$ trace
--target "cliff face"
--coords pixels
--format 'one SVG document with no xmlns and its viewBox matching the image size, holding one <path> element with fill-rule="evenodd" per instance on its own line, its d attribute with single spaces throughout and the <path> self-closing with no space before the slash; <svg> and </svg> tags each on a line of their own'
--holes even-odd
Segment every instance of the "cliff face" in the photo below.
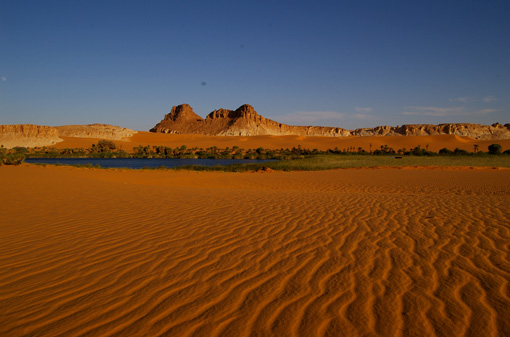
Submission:
<svg viewBox="0 0 510 337">
<path fill-rule="evenodd" d="M 437 125 L 425 124 L 411 124 L 394 127 L 388 126 L 381 126 L 374 128 L 369 128 L 357 129 L 353 131 L 353 135 L 364 136 L 397 136 L 401 135 L 406 136 L 446 135 L 466 136 L 471 138 L 485 140 L 510 139 L 510 124 L 502 125 L 498 123 L 490 125 L 486 125 L 466 123 L 457 123 L 453 124 L 441 124 Z"/>
<path fill-rule="evenodd" d="M 0 145 L 2 145 L 6 148 L 10 148 L 18 146 L 25 147 L 33 147 L 53 145 L 61 141 L 62 141 L 57 130 L 53 127 L 47 126 L 42 126 L 30 124 L 21 124 L 19 125 L 0 125 Z"/>
<path fill-rule="evenodd" d="M 172 107 L 171 111 L 163 120 L 149 131 L 154 132 L 209 135 L 226 136 L 286 135 L 343 137 L 356 136 L 403 136 L 452 135 L 465 136 L 485 140 L 510 139 L 510 124 L 502 125 L 497 123 L 490 126 L 486 125 L 464 123 L 431 125 L 427 124 L 411 124 L 394 127 L 390 126 L 380 126 L 373 128 L 360 128 L 352 131 L 334 127 L 292 126 L 276 122 L 260 115 L 249 105 L 244 105 L 235 110 L 219 109 L 212 112 L 204 119 L 194 113 L 192 108 L 187 104 Z"/>
<path fill-rule="evenodd" d="M 71 125 L 59 126 L 55 127 L 59 135 L 65 137 L 90 138 L 97 138 L 109 140 L 122 140 L 131 137 L 138 132 L 130 129 L 124 128 L 117 126 L 108 125 L 104 124 L 91 124 L 89 125 Z"/>
<path fill-rule="evenodd" d="M 0 125 L 0 144 L 6 148 L 10 148 L 18 146 L 25 147 L 35 147 L 50 146 L 62 141 L 61 137 L 94 138 L 113 140 L 123 140 L 132 136 L 137 132 L 132 130 L 116 126 L 100 124 L 82 125 L 70 125 L 53 127 L 49 126 L 43 126 L 28 124 L 21 124 L 19 125 Z"/>
</svg>

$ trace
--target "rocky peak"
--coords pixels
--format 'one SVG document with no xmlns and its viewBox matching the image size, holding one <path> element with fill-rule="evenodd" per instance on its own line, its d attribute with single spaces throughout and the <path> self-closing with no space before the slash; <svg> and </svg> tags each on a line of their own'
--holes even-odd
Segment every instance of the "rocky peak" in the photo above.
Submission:
<svg viewBox="0 0 510 337">
<path fill-rule="evenodd" d="M 207 119 L 228 118 L 234 111 L 226 109 L 221 109 L 215 110 L 208 115 L 206 119 Z"/>
<path fill-rule="evenodd" d="M 195 113 L 194 112 L 191 106 L 187 104 L 180 104 L 182 105 L 173 106 L 170 113 L 165 115 L 165 119 L 163 120 L 178 121 L 203 121 L 203 119 Z"/>
<path fill-rule="evenodd" d="M 257 115 L 257 113 L 251 105 L 245 104 L 241 106 L 233 112 L 231 117 L 235 118 L 248 117 L 252 116 L 253 115 Z"/>
<path fill-rule="evenodd" d="M 206 119 L 226 119 L 226 118 L 235 120 L 241 118 L 247 118 L 259 115 L 257 113 L 251 105 L 246 104 L 241 106 L 235 110 L 221 109 L 215 110 L 208 115 Z"/>
</svg>

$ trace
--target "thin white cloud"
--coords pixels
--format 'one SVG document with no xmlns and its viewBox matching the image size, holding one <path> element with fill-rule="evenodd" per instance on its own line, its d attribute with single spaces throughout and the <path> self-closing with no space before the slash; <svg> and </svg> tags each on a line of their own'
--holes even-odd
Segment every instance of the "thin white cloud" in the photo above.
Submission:
<svg viewBox="0 0 510 337">
<path fill-rule="evenodd" d="M 327 111 L 298 111 L 282 115 L 275 116 L 271 117 L 276 121 L 291 125 L 314 125 L 312 126 L 328 125 L 351 120 L 366 120 L 375 119 L 375 117 L 371 115 L 363 113 L 358 113 L 350 114 L 341 112 Z"/>
<path fill-rule="evenodd" d="M 467 102 L 473 98 L 470 97 L 459 97 L 455 98 L 449 99 L 450 102 Z"/>
<path fill-rule="evenodd" d="M 368 114 L 360 113 L 355 113 L 357 114 L 349 115 L 350 119 L 363 120 L 374 119 L 374 116 Z"/>
<path fill-rule="evenodd" d="M 412 106 L 405 109 L 410 109 L 402 113 L 405 115 L 412 115 L 433 116 L 453 116 L 462 114 L 464 107 L 445 108 L 426 106 Z"/>
<path fill-rule="evenodd" d="M 489 102 L 494 102 L 498 99 L 494 96 L 490 95 L 488 96 L 483 97 L 477 96 L 470 96 L 458 97 L 449 99 L 449 102 L 458 102 L 462 103 L 473 102 L 484 102 L 488 103 Z"/>
<path fill-rule="evenodd" d="M 288 124 L 300 124 L 313 125 L 317 122 L 327 120 L 332 121 L 336 121 L 345 120 L 346 116 L 345 113 L 329 111 L 296 111 L 285 115 L 275 116 L 275 121 L 282 122 Z"/>
<path fill-rule="evenodd" d="M 498 100 L 495 96 L 487 96 L 481 99 L 483 100 L 481 101 L 486 102 L 494 102 Z"/>
<path fill-rule="evenodd" d="M 3 82 L 6 82 L 7 78 L 5 76 L 1 76 L 0 80 Z"/>
<path fill-rule="evenodd" d="M 370 107 L 357 107 L 354 109 L 358 112 L 370 112 L 374 110 Z"/>
<path fill-rule="evenodd" d="M 494 112 L 499 111 L 495 109 L 487 109 L 467 111 L 465 109 L 463 106 L 447 108 L 438 107 L 422 106 L 412 106 L 410 107 L 406 107 L 406 111 L 401 113 L 405 115 L 424 116 L 441 117 L 458 116 L 481 115 L 485 115 Z"/>
<path fill-rule="evenodd" d="M 485 115 L 490 113 L 500 111 L 496 109 L 483 109 L 481 110 L 473 111 L 472 114 L 476 114 Z"/>
</svg>

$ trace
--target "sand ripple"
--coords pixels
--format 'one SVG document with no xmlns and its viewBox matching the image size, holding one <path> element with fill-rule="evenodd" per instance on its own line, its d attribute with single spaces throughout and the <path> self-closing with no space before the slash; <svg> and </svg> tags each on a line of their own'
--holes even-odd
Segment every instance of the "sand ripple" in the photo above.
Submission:
<svg viewBox="0 0 510 337">
<path fill-rule="evenodd" d="M 2 183 L 0 224 L 0 336 L 510 336 L 510 209 L 510 171 L 350 170 L 302 173 L 245 174 L 174 172 L 138 172 L 28 167 L 0 168 Z"/>
</svg>

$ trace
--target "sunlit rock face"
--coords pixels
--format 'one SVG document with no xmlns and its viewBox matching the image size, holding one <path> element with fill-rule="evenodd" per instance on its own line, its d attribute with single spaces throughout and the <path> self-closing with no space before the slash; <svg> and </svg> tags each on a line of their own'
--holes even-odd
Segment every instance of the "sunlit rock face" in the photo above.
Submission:
<svg viewBox="0 0 510 337">
<path fill-rule="evenodd" d="M 19 146 L 22 147 L 37 147 L 53 145 L 61 141 L 62 141 L 56 128 L 49 126 L 42 126 L 30 124 L 19 124 L 17 125 L 0 125 L 0 145 L 6 148 L 11 148 Z"/>
<path fill-rule="evenodd" d="M 65 137 L 90 138 L 99 138 L 109 140 L 121 140 L 126 139 L 132 136 L 137 133 L 137 131 L 117 126 L 110 125 L 104 124 L 91 124 L 87 125 L 67 125 L 54 127 L 58 130 L 59 135 Z"/>
<path fill-rule="evenodd" d="M 277 122 L 259 115 L 251 105 L 245 104 L 235 110 L 222 109 L 214 110 L 204 119 L 194 113 L 192 108 L 187 104 L 174 106 L 169 114 L 165 115 L 164 119 L 149 131 L 153 132 L 189 134 L 215 135 L 220 136 L 245 136 L 268 135 L 289 135 L 312 136 L 323 136 L 342 137 L 351 135 L 349 131 L 341 128 L 331 127 L 295 126 L 288 125 Z"/>
<path fill-rule="evenodd" d="M 18 125 L 0 125 L 0 143 L 4 148 L 21 147 L 35 147 L 50 146 L 62 141 L 62 137 L 93 138 L 112 140 L 126 140 L 138 132 L 117 126 L 102 124 L 78 125 L 70 125 L 51 127 L 53 126 L 44 126 L 29 124 L 20 124 Z"/>
<path fill-rule="evenodd" d="M 398 126 L 379 126 L 372 128 L 362 128 L 351 131 L 338 127 L 304 126 L 294 126 L 280 123 L 264 117 L 257 113 L 251 105 L 245 104 L 235 110 L 222 109 L 214 110 L 204 119 L 197 115 L 187 103 L 172 108 L 170 113 L 165 115 L 164 119 L 149 131 L 174 134 L 194 134 L 224 136 L 288 135 L 309 136 L 345 137 L 354 136 L 415 136 L 438 135 L 454 135 L 471 137 L 475 139 L 489 140 L 510 139 L 510 124 L 502 125 L 497 123 L 489 126 L 485 125 L 464 123 L 432 125 L 428 124 L 413 124 Z"/>
</svg>

